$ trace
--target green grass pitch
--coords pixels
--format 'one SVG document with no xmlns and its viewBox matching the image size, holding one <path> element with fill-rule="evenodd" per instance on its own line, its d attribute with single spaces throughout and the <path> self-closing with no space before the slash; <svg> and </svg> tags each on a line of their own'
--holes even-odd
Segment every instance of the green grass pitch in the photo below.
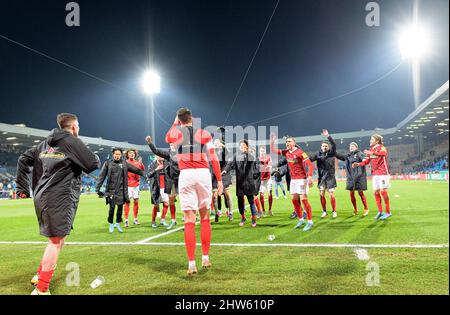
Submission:
<svg viewBox="0 0 450 315">
<path fill-rule="evenodd" d="M 293 208 L 289 199 L 274 200 L 274 216 L 259 219 L 257 229 L 250 226 L 239 227 L 239 214 L 235 211 L 235 220 L 230 223 L 224 216 L 219 223 L 213 223 L 213 245 L 210 252 L 213 268 L 200 271 L 193 279 L 186 276 L 187 263 L 182 229 L 150 240 L 150 245 L 130 244 L 167 232 L 162 227 L 150 228 L 150 205 L 148 192 L 143 192 L 140 203 L 140 226 L 132 226 L 123 233 L 109 233 L 106 220 L 107 210 L 103 200 L 93 196 L 82 196 L 73 231 L 66 241 L 78 243 L 64 246 L 50 290 L 55 294 L 257 294 L 449 294 L 449 188 L 447 182 L 393 181 L 390 194 L 393 217 L 386 222 L 374 221 L 376 209 L 371 189 L 366 193 L 371 211 L 369 217 L 353 216 L 350 200 L 343 184 L 339 184 L 337 195 L 338 218 L 319 219 L 321 212 L 317 188 L 313 188 L 309 198 L 312 205 L 315 225 L 311 232 L 294 230 L 295 220 L 288 219 Z M 33 290 L 29 283 L 39 263 L 45 244 L 29 242 L 44 242 L 46 238 L 40 237 L 31 200 L 0 201 L 0 294 L 28 294 Z M 386 247 L 366 248 L 368 256 L 365 261 L 358 258 L 353 247 L 295 247 L 291 244 L 448 245 L 442 248 L 430 248 Z M 80 286 L 67 286 L 66 279 L 71 273 L 64 268 L 70 261 L 79 264 Z M 105 277 L 106 283 L 95 290 L 88 285 L 99 274 Z M 177 211 L 178 228 L 182 227 L 181 214 Z M 198 265 L 202 250 L 197 246 Z M 272 241 L 267 239 L 272 233 L 276 238 Z M 83 244 L 84 242 L 107 243 L 103 244 Z M 241 244 L 251 244 L 259 246 L 245 247 Z M 197 232 L 197 242 L 201 242 Z"/>
</svg>

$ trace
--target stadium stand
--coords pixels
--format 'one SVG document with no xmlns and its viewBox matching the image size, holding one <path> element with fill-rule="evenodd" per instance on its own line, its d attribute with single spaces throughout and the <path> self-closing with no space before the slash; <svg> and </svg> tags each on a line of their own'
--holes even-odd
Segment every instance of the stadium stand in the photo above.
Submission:
<svg viewBox="0 0 450 315">
<path fill-rule="evenodd" d="M 439 174 L 431 177 L 423 176 L 418 179 L 448 179 L 448 163 L 449 143 L 448 139 L 449 127 L 449 81 L 447 81 L 401 122 L 392 128 L 384 129 L 365 130 L 333 134 L 338 146 L 338 151 L 347 152 L 350 142 L 358 142 L 361 149 L 368 148 L 370 136 L 375 133 L 382 135 L 389 152 L 389 160 L 392 174 L 400 176 L 403 180 L 403 175 L 420 174 Z M 26 127 L 24 124 L 14 125 L 0 123 L 0 198 L 13 198 L 15 189 L 14 177 L 17 160 L 19 154 L 43 140 L 47 137 L 49 131 Z M 138 150 L 146 166 L 151 163 L 152 157 L 147 146 L 88 137 L 80 137 L 103 161 L 109 158 L 109 151 L 114 147 L 125 149 L 134 148 Z M 321 135 L 295 138 L 306 152 L 310 153 L 318 151 L 323 137 Z M 95 182 L 98 175 L 98 171 L 83 177 L 83 193 L 94 193 Z M 343 164 L 339 161 L 337 175 L 341 180 L 345 175 Z M 263 146 L 268 146 L 268 141 L 257 141 L 252 145 Z M 148 184 L 142 180 L 141 184 L 145 190 Z M 282 145 L 284 139 L 278 139 L 278 143 Z M 237 144 L 229 144 L 232 149 Z"/>
</svg>

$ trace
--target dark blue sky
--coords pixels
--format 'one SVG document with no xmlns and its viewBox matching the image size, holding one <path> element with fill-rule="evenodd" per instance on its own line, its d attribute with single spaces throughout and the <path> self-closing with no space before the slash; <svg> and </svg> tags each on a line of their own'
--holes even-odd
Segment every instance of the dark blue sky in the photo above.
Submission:
<svg viewBox="0 0 450 315">
<path fill-rule="evenodd" d="M 54 127 L 56 114 L 63 111 L 74 112 L 79 116 L 83 135 L 142 144 L 145 133 L 145 100 L 139 89 L 139 79 L 148 62 L 149 56 L 162 76 L 162 90 L 155 100 L 158 112 L 164 120 L 171 122 L 177 107 L 188 106 L 208 124 L 222 124 L 277 0 L 228 0 L 94 1 L 80 0 L 81 14 L 81 28 L 65 27 L 65 1 L 24 1 L 0 0 L 0 35 L 6 36 L 108 81 L 122 89 L 112 87 L 47 59 L 0 38 L 0 123 L 24 123 L 31 127 L 49 129 Z M 357 88 L 378 78 L 396 66 L 401 60 L 396 37 L 400 28 L 411 20 L 412 0 L 378 0 L 381 8 L 381 27 L 369 28 L 365 23 L 367 1 L 353 0 L 281 0 L 279 6 L 230 117 L 228 124 L 239 125 L 303 107 Z M 316 108 L 263 123 L 267 125 L 279 125 L 281 133 L 301 136 L 320 133 L 323 127 L 335 132 L 392 127 L 414 109 L 410 64 L 405 63 L 389 77 L 365 90 Z M 449 78 L 449 4 L 447 0 L 421 0 L 420 5 L 420 19 L 430 31 L 433 43 L 430 55 L 422 63 L 422 100 Z M 157 118 L 156 129 L 160 145 L 167 128 L 166 124 Z"/>
</svg>

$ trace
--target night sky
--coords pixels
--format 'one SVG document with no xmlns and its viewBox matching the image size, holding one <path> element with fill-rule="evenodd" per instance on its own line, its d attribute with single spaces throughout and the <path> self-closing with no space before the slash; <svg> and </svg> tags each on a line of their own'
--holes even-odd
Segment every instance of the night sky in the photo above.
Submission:
<svg viewBox="0 0 450 315">
<path fill-rule="evenodd" d="M 0 123 L 22 123 L 35 128 L 50 129 L 54 127 L 56 114 L 60 112 L 73 112 L 79 116 L 82 135 L 142 144 L 146 131 L 145 98 L 140 90 L 139 80 L 150 60 L 162 77 L 162 92 L 154 98 L 158 113 L 166 122 L 171 122 L 178 107 L 187 106 L 207 124 L 222 124 L 277 0 L 193 0 L 115 1 L 79 0 L 81 11 L 81 27 L 70 28 L 65 25 L 65 4 L 70 1 L 0 0 L 0 34 L 58 59 L 109 82 L 114 86 L 94 79 L 0 38 Z M 381 7 L 381 27 L 369 28 L 365 23 L 367 0 L 281 0 L 278 8 L 231 114 L 227 124 L 240 125 L 304 107 L 362 86 L 387 73 L 401 62 L 396 36 L 403 25 L 411 21 L 412 1 L 400 0 L 377 1 Z M 393 127 L 414 109 L 411 66 L 406 62 L 388 77 L 369 88 L 349 96 L 312 109 L 262 123 L 266 125 L 278 125 L 281 133 L 299 136 L 319 134 L 324 127 L 334 132 Z M 420 21 L 428 27 L 433 45 L 421 65 L 422 101 L 449 79 L 449 0 L 421 0 L 420 5 Z M 157 144 L 161 145 L 168 125 L 156 116 Z"/>
</svg>

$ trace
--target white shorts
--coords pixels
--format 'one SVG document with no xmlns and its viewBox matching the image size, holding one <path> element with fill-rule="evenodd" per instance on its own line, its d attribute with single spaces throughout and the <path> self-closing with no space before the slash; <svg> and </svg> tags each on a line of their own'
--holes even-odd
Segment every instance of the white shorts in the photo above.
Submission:
<svg viewBox="0 0 450 315">
<path fill-rule="evenodd" d="M 165 194 L 165 189 L 163 188 L 164 189 L 160 189 L 160 199 L 162 203 L 168 203 L 169 201 L 169 196 L 166 192 Z"/>
<path fill-rule="evenodd" d="M 179 180 L 179 194 L 181 207 L 182 211 L 197 210 L 201 208 L 211 209 L 212 189 L 211 174 L 208 168 L 201 168 L 199 169 L 184 169 L 180 171 Z"/>
<path fill-rule="evenodd" d="M 130 201 L 132 199 L 139 199 L 140 190 L 139 186 L 135 187 L 128 187 L 128 193 Z"/>
<path fill-rule="evenodd" d="M 307 180 L 308 179 L 292 179 L 290 183 L 290 194 L 296 194 L 307 195 L 309 192 L 309 186 Z"/>
<path fill-rule="evenodd" d="M 272 191 L 272 180 L 271 178 L 266 180 L 261 180 L 260 191 L 258 192 L 263 193 Z"/>
<path fill-rule="evenodd" d="M 391 187 L 390 184 L 390 175 L 374 175 L 373 178 L 373 190 L 387 189 Z"/>
<path fill-rule="evenodd" d="M 320 186 L 319 189 L 321 191 L 328 191 L 329 193 L 333 193 L 335 190 L 335 188 L 326 189 L 325 186 Z"/>
</svg>

